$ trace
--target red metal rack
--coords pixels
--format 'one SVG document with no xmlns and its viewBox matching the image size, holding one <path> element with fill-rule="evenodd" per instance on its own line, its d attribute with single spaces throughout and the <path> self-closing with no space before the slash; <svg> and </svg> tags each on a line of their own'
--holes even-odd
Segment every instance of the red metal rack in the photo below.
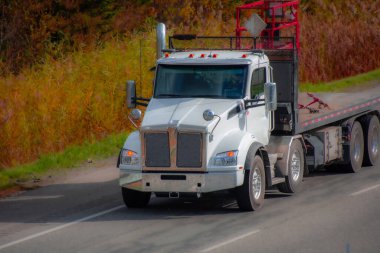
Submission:
<svg viewBox="0 0 380 253">
<path fill-rule="evenodd" d="M 263 20 L 268 26 L 261 33 L 261 37 L 265 37 L 267 38 L 266 42 L 260 46 L 264 49 L 294 49 L 294 45 L 286 44 L 276 43 L 277 38 L 279 38 L 281 30 L 286 29 L 290 29 L 291 35 L 295 37 L 295 44 L 297 51 L 299 51 L 300 45 L 299 39 L 300 29 L 298 15 L 299 0 L 262 0 L 240 6 L 236 8 L 236 18 L 237 22 L 236 27 L 236 48 L 241 48 L 241 41 L 239 38 L 243 37 L 243 33 L 248 29 L 241 25 L 242 17 L 242 11 L 247 10 L 254 10 Z"/>
</svg>

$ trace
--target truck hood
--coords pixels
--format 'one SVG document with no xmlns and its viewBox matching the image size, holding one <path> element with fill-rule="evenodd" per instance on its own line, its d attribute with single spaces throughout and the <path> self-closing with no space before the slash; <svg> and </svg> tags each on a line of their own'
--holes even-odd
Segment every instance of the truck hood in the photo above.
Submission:
<svg viewBox="0 0 380 253">
<path fill-rule="evenodd" d="M 192 130 L 196 131 L 207 132 L 210 125 L 215 124 L 215 120 L 211 121 L 205 121 L 203 118 L 203 112 L 208 109 L 212 110 L 217 115 L 222 117 L 232 109 L 237 107 L 240 100 L 222 99 L 196 98 L 178 98 L 156 99 L 152 98 L 146 111 L 141 127 L 142 130 L 166 129 L 169 127 L 174 127 L 180 130 Z"/>
</svg>

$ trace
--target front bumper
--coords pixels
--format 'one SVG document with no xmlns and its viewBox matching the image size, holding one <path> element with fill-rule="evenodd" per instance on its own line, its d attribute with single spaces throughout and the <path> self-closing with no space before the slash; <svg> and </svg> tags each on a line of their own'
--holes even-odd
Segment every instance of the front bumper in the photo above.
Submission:
<svg viewBox="0 0 380 253">
<path fill-rule="evenodd" d="M 172 192 L 203 193 L 234 188 L 243 184 L 244 176 L 244 170 L 225 171 L 219 172 L 195 173 L 182 173 L 178 172 L 174 173 L 167 172 L 163 173 L 149 173 L 138 171 L 121 169 L 119 182 L 120 186 L 131 189 L 147 192 Z"/>
</svg>

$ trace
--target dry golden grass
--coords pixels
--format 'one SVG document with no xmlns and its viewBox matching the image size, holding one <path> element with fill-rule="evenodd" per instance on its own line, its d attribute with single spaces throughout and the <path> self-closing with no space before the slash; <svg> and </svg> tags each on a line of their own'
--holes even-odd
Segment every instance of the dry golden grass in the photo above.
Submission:
<svg viewBox="0 0 380 253">
<path fill-rule="evenodd" d="M 79 144 L 86 140 L 103 138 L 109 134 L 129 129 L 130 125 L 127 119 L 127 110 L 125 106 L 125 80 L 130 79 L 136 80 L 141 88 L 139 60 L 140 56 L 140 40 L 142 48 L 142 80 L 147 88 L 142 91 L 145 96 L 150 96 L 152 73 L 148 71 L 154 64 L 155 59 L 154 32 L 145 35 L 135 36 L 133 40 L 125 41 L 114 40 L 104 45 L 103 49 L 87 53 L 77 52 L 60 61 L 48 59 L 46 64 L 32 69 L 27 69 L 17 76 L 10 76 L 0 80 L 0 168 L 10 167 L 37 159 L 41 154 L 59 151 L 71 144 Z"/>
</svg>

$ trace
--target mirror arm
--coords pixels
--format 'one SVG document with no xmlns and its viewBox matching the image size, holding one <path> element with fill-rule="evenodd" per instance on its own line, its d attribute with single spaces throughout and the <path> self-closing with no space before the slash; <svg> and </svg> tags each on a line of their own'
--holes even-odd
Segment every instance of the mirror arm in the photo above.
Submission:
<svg viewBox="0 0 380 253">
<path fill-rule="evenodd" d="M 260 104 L 256 104 L 252 105 L 252 103 L 261 102 L 265 102 L 265 99 L 249 99 L 244 101 L 245 103 L 245 109 L 253 108 L 261 106 L 263 106 L 266 104 L 264 103 Z"/>
<path fill-rule="evenodd" d="M 265 106 L 265 103 L 262 104 L 248 105 L 244 108 L 248 109 L 262 106 Z"/>
<path fill-rule="evenodd" d="M 218 125 L 221 119 L 221 117 L 217 115 L 213 116 L 218 118 L 218 119 L 217 123 L 215 125 L 212 130 L 209 134 L 210 134 L 209 137 L 209 139 L 210 143 L 213 139 L 213 133 L 215 129 Z"/>
<path fill-rule="evenodd" d="M 137 130 L 138 126 L 137 125 L 131 117 L 129 114 L 128 116 L 127 116 L 129 120 Z"/>
<path fill-rule="evenodd" d="M 143 106 L 143 107 L 147 107 L 149 105 L 147 103 L 137 102 L 136 101 L 136 105 Z"/>
<path fill-rule="evenodd" d="M 134 97 L 132 97 L 133 102 L 137 105 L 143 106 L 146 107 L 148 106 L 148 103 L 145 103 L 139 101 L 143 101 L 150 102 L 150 99 L 146 98 Z"/>
<path fill-rule="evenodd" d="M 144 101 L 150 102 L 151 99 L 148 98 L 138 97 L 133 98 L 137 101 L 139 100 Z"/>
</svg>

